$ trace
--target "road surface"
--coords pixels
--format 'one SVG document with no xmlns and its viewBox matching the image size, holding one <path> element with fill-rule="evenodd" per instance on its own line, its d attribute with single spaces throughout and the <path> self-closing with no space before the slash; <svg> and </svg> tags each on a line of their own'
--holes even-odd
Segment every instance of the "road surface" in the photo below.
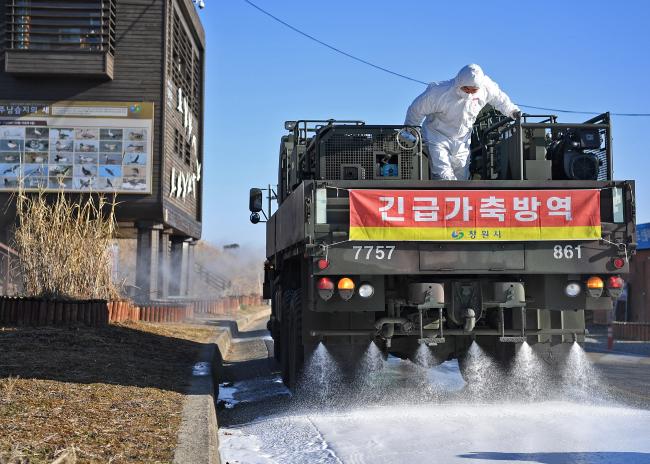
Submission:
<svg viewBox="0 0 650 464">
<path fill-rule="evenodd" d="M 222 463 L 351 463 L 520 463 L 525 462 L 555 464 L 565 463 L 650 464 L 650 409 L 650 366 L 612 363 L 592 367 L 585 356 L 573 369 L 573 375 L 599 377 L 598 381 L 586 383 L 579 388 L 555 388 L 544 384 L 543 374 L 532 368 L 507 384 L 516 385 L 517 392 L 496 391 L 488 386 L 497 379 L 486 376 L 484 386 L 468 387 L 461 378 L 456 361 L 428 369 L 392 357 L 382 364 L 381 358 L 370 356 L 371 366 L 353 385 L 337 383 L 334 366 L 323 349 L 307 367 L 309 397 L 300 394 L 292 395 L 283 387 L 272 360 L 272 342 L 264 329 L 265 321 L 258 321 L 237 339 L 227 357 L 225 373 L 230 382 L 221 387 L 219 413 Z"/>
</svg>

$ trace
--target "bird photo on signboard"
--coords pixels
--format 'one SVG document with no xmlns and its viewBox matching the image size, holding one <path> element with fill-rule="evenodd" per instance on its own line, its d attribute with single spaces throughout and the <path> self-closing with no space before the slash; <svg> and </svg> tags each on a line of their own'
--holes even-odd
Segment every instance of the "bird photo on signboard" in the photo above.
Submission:
<svg viewBox="0 0 650 464">
<path fill-rule="evenodd" d="M 142 131 L 131 131 L 133 132 L 129 133 L 129 140 L 135 141 L 139 141 L 144 139 L 144 132 Z"/>
<path fill-rule="evenodd" d="M 79 139 L 85 139 L 92 140 L 97 138 L 97 134 L 93 131 L 88 129 L 77 129 L 76 134 L 76 138 Z"/>
<path fill-rule="evenodd" d="M 51 170 L 52 174 L 60 176 L 66 176 L 69 172 L 71 168 L 71 166 L 57 166 Z"/>
<path fill-rule="evenodd" d="M 86 152 L 91 152 L 96 150 L 96 148 L 94 145 L 81 143 L 78 146 L 79 151 Z"/>
<path fill-rule="evenodd" d="M 81 166 L 81 170 L 84 176 L 90 176 L 94 173 L 92 171 L 88 169 L 83 166 Z"/>
<path fill-rule="evenodd" d="M 58 141 L 55 144 L 55 150 L 58 151 L 72 151 L 73 145 L 72 146 L 72 141 L 68 142 L 64 142 Z"/>
<path fill-rule="evenodd" d="M 59 129 L 58 132 L 58 139 L 61 140 L 66 140 L 72 138 L 73 132 L 71 129 Z"/>
<path fill-rule="evenodd" d="M 58 154 L 56 154 L 54 158 L 55 162 L 59 163 L 62 162 L 67 162 L 68 160 L 68 158 L 66 157 L 64 157 Z"/>
</svg>

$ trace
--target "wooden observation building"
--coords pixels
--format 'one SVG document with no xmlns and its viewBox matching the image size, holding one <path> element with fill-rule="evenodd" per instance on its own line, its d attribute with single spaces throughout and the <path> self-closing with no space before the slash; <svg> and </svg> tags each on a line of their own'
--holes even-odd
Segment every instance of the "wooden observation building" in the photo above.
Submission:
<svg viewBox="0 0 650 464">
<path fill-rule="evenodd" d="M 0 226 L 0 242 L 6 242 L 16 216 L 6 206 L 20 183 L 28 190 L 65 191 L 74 196 L 80 192 L 116 193 L 118 202 L 117 215 L 121 236 L 138 238 L 137 285 L 139 299 L 152 299 L 186 295 L 192 265 L 192 244 L 200 238 L 202 221 L 203 111 L 205 34 L 192 0 L 2 0 L 0 6 L 0 35 L 3 39 L 0 55 L 0 202 L 5 209 Z"/>
</svg>

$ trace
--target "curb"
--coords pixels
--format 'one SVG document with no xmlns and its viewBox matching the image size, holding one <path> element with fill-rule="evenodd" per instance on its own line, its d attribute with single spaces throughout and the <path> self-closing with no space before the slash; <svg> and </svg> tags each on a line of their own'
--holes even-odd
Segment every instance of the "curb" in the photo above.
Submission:
<svg viewBox="0 0 650 464">
<path fill-rule="evenodd" d="M 266 309 L 247 316 L 234 319 L 224 319 L 232 322 L 234 327 L 227 325 L 218 328 L 219 333 L 202 349 L 197 362 L 209 363 L 211 367 L 211 375 L 193 375 L 183 406 L 182 415 L 182 420 L 177 437 L 177 444 L 174 456 L 173 462 L 177 464 L 220 464 L 218 436 L 218 427 L 215 403 L 218 396 L 218 380 L 223 358 L 223 354 L 228 352 L 233 338 L 233 329 L 237 332 L 242 328 L 254 321 L 270 315 L 270 309 Z"/>
</svg>

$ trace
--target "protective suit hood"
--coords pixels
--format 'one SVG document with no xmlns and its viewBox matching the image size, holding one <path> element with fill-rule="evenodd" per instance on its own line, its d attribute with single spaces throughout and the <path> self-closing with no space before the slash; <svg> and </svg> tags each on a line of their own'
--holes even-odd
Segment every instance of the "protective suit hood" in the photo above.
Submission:
<svg viewBox="0 0 650 464">
<path fill-rule="evenodd" d="M 484 84 L 485 76 L 480 66 L 476 64 L 469 64 L 471 65 L 464 66 L 458 73 L 455 79 L 455 83 L 458 88 L 465 86 L 469 87 L 473 87 L 482 88 Z"/>
</svg>

